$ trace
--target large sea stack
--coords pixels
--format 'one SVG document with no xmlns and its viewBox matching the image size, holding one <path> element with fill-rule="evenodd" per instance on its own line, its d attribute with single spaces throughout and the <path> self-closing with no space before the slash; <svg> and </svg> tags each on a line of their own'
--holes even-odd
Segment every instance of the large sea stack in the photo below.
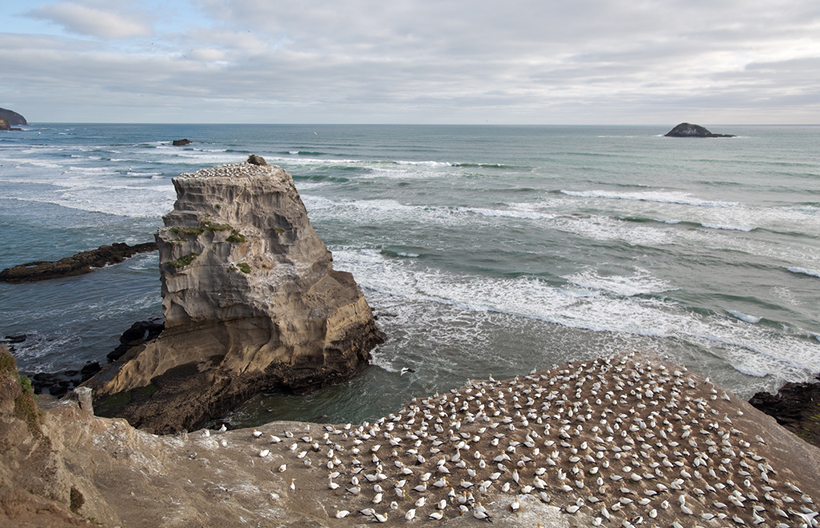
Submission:
<svg viewBox="0 0 820 528">
<path fill-rule="evenodd" d="M 252 155 L 250 163 L 233 164 L 181 175 L 173 180 L 178 198 L 158 234 L 165 328 L 160 337 L 130 350 L 120 360 L 88 382 L 95 390 L 95 408 L 100 415 L 125 417 L 133 425 L 159 434 L 190 429 L 221 414 L 260 391 L 278 387 L 300 392 L 349 379 L 367 366 L 371 349 L 382 340 L 370 308 L 350 273 L 333 270 L 331 254 L 313 229 L 290 174 Z"/>
</svg>

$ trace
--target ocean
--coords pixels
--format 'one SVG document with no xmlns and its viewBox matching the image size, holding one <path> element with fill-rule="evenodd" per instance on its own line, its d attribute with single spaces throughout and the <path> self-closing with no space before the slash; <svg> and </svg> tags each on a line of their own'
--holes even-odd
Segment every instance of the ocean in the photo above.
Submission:
<svg viewBox="0 0 820 528">
<path fill-rule="evenodd" d="M 353 381 L 304 396 L 271 393 L 258 396 L 223 420 L 235 425 L 253 425 L 279 419 L 331 422 L 360 422 L 390 413 L 407 400 L 460 386 L 469 378 L 504 378 L 565 362 L 630 350 L 651 349 L 710 377 L 746 399 L 759 390 L 775 391 L 785 381 L 805 381 L 820 370 L 820 126 L 710 126 L 713 132 L 735 134 L 734 138 L 690 139 L 662 137 L 675 123 L 664 126 L 99 125 L 85 124 L 40 124 L 0 135 L 0 269 L 35 260 L 54 260 L 113 242 L 149 242 L 176 200 L 171 179 L 179 174 L 260 155 L 292 173 L 315 229 L 333 253 L 335 267 L 352 273 L 375 312 L 388 341 L 373 351 L 373 365 Z M 161 315 L 158 255 L 153 252 L 77 277 L 27 284 L 0 284 L 0 336 L 26 334 L 14 353 L 25 372 L 56 371 L 100 360 L 118 344 L 118 336 L 134 322 Z M 189 138 L 193 144 L 174 148 L 171 140 Z"/>
</svg>

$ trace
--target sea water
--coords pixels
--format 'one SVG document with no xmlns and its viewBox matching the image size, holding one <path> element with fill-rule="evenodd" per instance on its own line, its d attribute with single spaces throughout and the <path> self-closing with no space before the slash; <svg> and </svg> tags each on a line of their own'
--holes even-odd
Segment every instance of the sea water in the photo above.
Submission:
<svg viewBox="0 0 820 528">
<path fill-rule="evenodd" d="M 388 340 L 373 351 L 373 366 L 352 381 L 305 396 L 262 394 L 225 419 L 238 426 L 275 420 L 361 421 L 388 413 L 410 398 L 458 387 L 469 378 L 508 377 L 568 361 L 635 349 L 652 349 L 711 377 L 744 398 L 820 372 L 820 152 L 820 127 L 729 126 L 712 128 L 738 137 L 713 139 L 662 137 L 671 126 L 513 126 L 135 125 L 42 124 L 0 135 L 0 269 L 35 260 L 54 260 L 112 242 L 149 242 L 175 200 L 171 178 L 212 165 L 243 161 L 253 152 L 292 173 L 315 229 L 333 253 L 335 267 L 353 273 Z M 161 315 L 157 254 L 152 252 L 82 276 L 28 284 L 0 284 L 0 335 L 26 335 L 14 351 L 22 371 L 59 371 L 100 360 L 118 344 L 118 336 L 134 322 Z M 169 142 L 185 137 L 194 143 L 174 148 Z"/>
</svg>

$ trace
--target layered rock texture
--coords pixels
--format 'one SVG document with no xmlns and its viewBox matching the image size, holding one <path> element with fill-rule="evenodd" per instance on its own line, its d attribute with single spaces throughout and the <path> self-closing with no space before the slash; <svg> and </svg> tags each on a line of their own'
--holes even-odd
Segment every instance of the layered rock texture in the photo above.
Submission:
<svg viewBox="0 0 820 528">
<path fill-rule="evenodd" d="M 706 137 L 710 138 L 727 137 L 734 137 L 733 135 L 725 134 L 714 134 L 704 127 L 698 125 L 687 123 L 681 123 L 675 127 L 664 136 L 669 137 Z"/>
<path fill-rule="evenodd" d="M 382 340 L 369 306 L 349 273 L 333 270 L 331 253 L 313 230 L 291 176 L 279 167 L 243 162 L 182 175 L 173 181 L 178 195 L 173 211 L 164 217 L 165 227 L 158 231 L 165 329 L 158 339 L 136 347 L 89 382 L 95 389 L 95 406 L 101 415 L 126 417 L 132 425 L 156 432 L 170 432 L 190 428 L 221 414 L 262 390 L 280 387 L 296 391 L 306 391 L 350 378 L 367 366 L 371 349 Z"/>
<path fill-rule="evenodd" d="M 773 395 L 767 392 L 758 392 L 749 401 L 751 405 L 776 419 L 778 423 L 798 436 L 815 445 L 820 446 L 820 374 L 813 381 L 800 383 L 788 382 Z"/>
</svg>

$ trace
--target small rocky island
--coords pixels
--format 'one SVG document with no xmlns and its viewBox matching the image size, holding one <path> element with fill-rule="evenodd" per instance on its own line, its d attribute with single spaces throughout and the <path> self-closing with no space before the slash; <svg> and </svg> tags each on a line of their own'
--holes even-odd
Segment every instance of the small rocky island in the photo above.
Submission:
<svg viewBox="0 0 820 528">
<path fill-rule="evenodd" d="M 304 392 L 349 379 L 368 365 L 371 349 L 383 341 L 369 306 L 350 273 L 333 270 L 331 254 L 313 229 L 290 174 L 254 155 L 248 162 L 205 169 L 173 179 L 178 199 L 156 237 L 159 249 L 165 326 L 160 337 L 134 347 L 86 383 L 94 389 L 94 404 L 99 415 L 125 417 L 133 426 L 157 433 L 190 430 L 222 414 L 260 391 L 278 388 Z"/>
<path fill-rule="evenodd" d="M 735 137 L 734 135 L 724 134 L 714 134 L 704 127 L 698 125 L 687 123 L 681 123 L 673 128 L 672 130 L 665 134 L 665 137 L 689 137 L 708 138 Z"/>
</svg>

